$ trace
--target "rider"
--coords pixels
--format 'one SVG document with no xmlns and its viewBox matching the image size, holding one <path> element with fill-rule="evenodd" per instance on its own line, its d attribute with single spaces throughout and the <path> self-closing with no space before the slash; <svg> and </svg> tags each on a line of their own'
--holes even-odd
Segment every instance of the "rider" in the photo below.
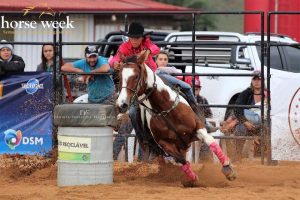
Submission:
<svg viewBox="0 0 300 200">
<path fill-rule="evenodd" d="M 159 53 L 159 47 L 152 43 L 149 37 L 146 36 L 150 33 L 144 31 L 144 28 L 141 23 L 136 22 L 132 22 L 129 27 L 129 32 L 121 32 L 125 35 L 128 36 L 129 40 L 119 46 L 117 53 L 110 61 L 109 64 L 116 70 L 120 70 L 121 62 L 121 56 L 127 57 L 138 54 L 145 50 L 149 50 L 151 52 L 145 62 L 153 71 L 156 71 L 156 65 L 152 57 Z M 140 109 L 137 101 L 135 101 L 129 110 L 129 116 L 131 120 L 133 127 L 135 131 L 140 144 L 145 148 L 153 142 L 150 142 L 151 138 L 144 130 L 144 129 L 140 113 Z"/>
</svg>

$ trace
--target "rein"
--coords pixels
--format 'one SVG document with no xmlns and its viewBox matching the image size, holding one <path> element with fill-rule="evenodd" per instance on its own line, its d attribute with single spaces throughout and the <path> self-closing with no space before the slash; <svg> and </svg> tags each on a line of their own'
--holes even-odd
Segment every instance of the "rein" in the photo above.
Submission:
<svg viewBox="0 0 300 200">
<path fill-rule="evenodd" d="M 142 99 L 138 100 L 138 92 L 140 88 L 137 88 L 140 86 L 142 78 L 142 73 L 141 71 L 141 75 L 140 75 L 137 83 L 134 89 L 127 87 L 121 87 L 122 90 L 124 88 L 129 90 L 133 92 L 134 93 L 129 106 L 131 106 L 136 100 L 138 104 L 143 104 L 142 102 L 146 100 L 154 91 L 155 90 L 157 89 L 156 78 L 154 74 L 154 81 L 152 89 L 148 92 L 146 94 Z M 129 62 L 125 64 L 130 64 Z M 134 63 L 133 63 L 131 64 L 136 64 Z"/>
<path fill-rule="evenodd" d="M 176 97 L 174 102 L 172 106 L 168 110 L 164 110 L 160 112 L 154 109 L 150 108 L 143 103 L 146 99 L 148 99 L 151 94 L 157 89 L 156 78 L 156 76 L 154 72 L 153 73 L 154 77 L 154 81 L 153 86 L 150 90 L 145 92 L 145 96 L 142 99 L 138 100 L 138 92 L 140 88 L 137 88 L 140 86 L 142 78 L 142 70 L 137 83 L 134 89 L 126 87 L 121 87 L 122 89 L 124 88 L 129 90 L 133 92 L 134 94 L 132 98 L 129 106 L 130 106 L 136 102 L 137 102 L 137 105 L 142 105 L 151 116 L 158 117 L 162 117 L 163 119 L 174 133 L 175 133 L 180 142 L 181 147 L 185 148 L 189 147 L 188 146 L 184 140 L 182 138 L 172 123 L 168 118 L 167 115 L 178 106 L 179 102 L 180 102 L 179 89 L 176 90 Z M 129 63 L 130 62 L 126 63 L 129 64 Z"/>
<path fill-rule="evenodd" d="M 145 107 L 145 109 L 151 114 L 149 115 L 155 116 L 162 117 L 160 116 L 165 117 L 166 117 L 168 113 L 169 113 L 174 109 L 176 108 L 180 101 L 179 95 L 179 91 L 177 89 L 176 93 L 176 97 L 174 102 L 172 106 L 172 107 L 167 110 L 162 110 L 164 111 L 159 112 L 146 106 L 143 102 L 141 103 L 140 104 Z M 143 101 L 145 100 L 144 98 Z"/>
</svg>

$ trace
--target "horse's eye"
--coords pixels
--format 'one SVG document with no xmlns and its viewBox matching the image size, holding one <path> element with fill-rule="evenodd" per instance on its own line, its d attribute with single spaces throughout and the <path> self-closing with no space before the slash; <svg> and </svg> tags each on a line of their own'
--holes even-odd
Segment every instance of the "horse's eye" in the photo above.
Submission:
<svg viewBox="0 0 300 200">
<path fill-rule="evenodd" d="M 139 76 L 137 74 L 135 77 L 135 80 L 138 80 Z"/>
</svg>

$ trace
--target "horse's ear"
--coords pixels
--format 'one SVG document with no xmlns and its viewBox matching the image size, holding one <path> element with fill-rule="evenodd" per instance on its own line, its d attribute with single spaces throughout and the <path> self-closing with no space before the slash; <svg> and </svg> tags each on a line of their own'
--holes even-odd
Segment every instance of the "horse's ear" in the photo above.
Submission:
<svg viewBox="0 0 300 200">
<path fill-rule="evenodd" d="M 144 50 L 142 51 L 141 51 L 137 58 L 137 63 L 140 65 L 142 65 L 147 59 L 150 53 L 150 50 Z"/>
<path fill-rule="evenodd" d="M 124 63 L 125 63 L 126 59 L 126 58 L 123 54 L 119 52 L 120 61 Z"/>
</svg>

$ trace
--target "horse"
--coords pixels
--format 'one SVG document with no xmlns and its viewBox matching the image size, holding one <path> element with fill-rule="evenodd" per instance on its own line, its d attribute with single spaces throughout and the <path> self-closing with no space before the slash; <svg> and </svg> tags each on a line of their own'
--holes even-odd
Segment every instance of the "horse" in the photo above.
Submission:
<svg viewBox="0 0 300 200">
<path fill-rule="evenodd" d="M 233 181 L 236 177 L 235 173 L 228 157 L 222 151 L 220 147 L 216 142 L 213 137 L 208 134 L 204 123 L 193 111 L 185 99 L 178 92 L 173 90 L 163 82 L 161 78 L 154 73 L 144 62 L 148 55 L 148 51 L 143 51 L 138 55 L 134 55 L 130 57 L 122 59 L 120 74 L 120 92 L 116 102 L 116 105 L 122 113 L 127 111 L 134 101 L 138 101 L 139 105 L 146 108 L 146 122 L 155 141 L 166 155 L 172 156 L 177 164 L 181 164 L 181 169 L 191 185 L 195 185 L 198 181 L 198 177 L 192 169 L 190 164 L 186 159 L 186 153 L 188 149 L 193 141 L 202 140 L 209 146 L 212 152 L 216 155 L 223 167 L 222 171 L 228 180 Z"/>
</svg>

